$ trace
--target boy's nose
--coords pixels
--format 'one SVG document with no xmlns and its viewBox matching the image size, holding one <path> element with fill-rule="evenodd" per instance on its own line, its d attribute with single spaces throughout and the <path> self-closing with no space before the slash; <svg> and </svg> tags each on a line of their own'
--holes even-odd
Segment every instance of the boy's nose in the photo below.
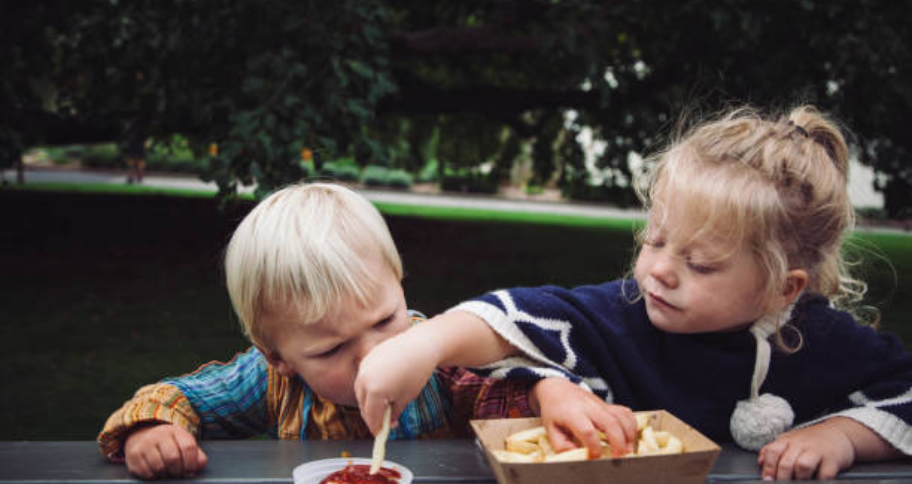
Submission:
<svg viewBox="0 0 912 484">
<path fill-rule="evenodd" d="M 360 361 L 364 359 L 369 352 L 383 340 L 378 337 L 371 337 L 367 335 L 361 338 L 358 344 L 357 352 L 356 356 L 357 364 L 360 364 Z"/>
</svg>

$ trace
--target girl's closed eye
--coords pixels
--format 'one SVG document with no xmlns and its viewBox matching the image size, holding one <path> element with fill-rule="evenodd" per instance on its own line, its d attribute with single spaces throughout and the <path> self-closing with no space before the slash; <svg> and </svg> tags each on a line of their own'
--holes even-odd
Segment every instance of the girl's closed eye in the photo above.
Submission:
<svg viewBox="0 0 912 484">
<path fill-rule="evenodd" d="M 651 235 L 647 235 L 643 241 L 643 244 L 655 248 L 662 248 L 666 242 L 658 236 Z"/>
<path fill-rule="evenodd" d="M 689 258 L 688 257 L 687 262 L 688 268 L 695 272 L 699 274 L 708 274 L 713 272 L 717 269 L 715 266 L 703 263 L 697 262 Z"/>
</svg>

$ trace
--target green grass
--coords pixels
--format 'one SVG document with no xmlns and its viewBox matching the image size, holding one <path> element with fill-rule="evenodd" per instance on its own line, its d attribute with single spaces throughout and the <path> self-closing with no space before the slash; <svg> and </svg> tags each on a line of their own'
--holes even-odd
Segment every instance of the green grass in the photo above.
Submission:
<svg viewBox="0 0 912 484">
<path fill-rule="evenodd" d="M 0 440 L 92 440 L 107 416 L 141 385 L 192 370 L 205 361 L 227 359 L 247 345 L 231 312 L 220 269 L 221 256 L 230 234 L 253 203 L 245 202 L 226 213 L 220 212 L 212 193 L 121 185 L 78 186 L 79 190 L 47 184 L 41 188 L 0 189 L 0 268 L 0 305 L 5 323 L 0 326 L 0 379 L 8 390 L 0 401 Z M 432 316 L 469 297 L 495 288 L 547 284 L 574 286 L 621 277 L 629 267 L 636 222 L 393 204 L 380 204 L 403 258 L 406 275 L 403 283 L 410 306 Z M 859 233 L 861 268 L 871 287 L 871 300 L 880 306 L 884 327 L 912 343 L 912 284 L 912 237 L 899 234 Z"/>
<path fill-rule="evenodd" d="M 641 223 L 635 219 L 609 218 L 588 216 L 494 210 L 473 208 L 442 207 L 422 205 L 387 203 L 376 203 L 377 208 L 386 215 L 399 216 L 409 216 L 429 219 L 450 220 L 471 220 L 493 222 L 527 223 L 553 225 L 614 228 L 622 230 L 631 230 Z M 38 182 L 24 185 L 9 185 L 3 189 L 30 191 L 93 194 L 152 195 L 205 198 L 214 198 L 215 191 L 174 188 L 162 188 L 143 185 L 131 185 L 99 183 Z M 239 197 L 244 200 L 254 200 L 251 194 L 243 194 Z"/>
<path fill-rule="evenodd" d="M 0 190 L 49 192 L 66 193 L 93 194 L 136 195 L 144 196 L 157 195 L 200 198 L 212 198 L 216 195 L 214 191 L 210 191 L 190 189 L 159 187 L 137 184 L 84 183 L 70 182 L 33 182 L 22 185 L 12 184 L 0 187 Z"/>
</svg>

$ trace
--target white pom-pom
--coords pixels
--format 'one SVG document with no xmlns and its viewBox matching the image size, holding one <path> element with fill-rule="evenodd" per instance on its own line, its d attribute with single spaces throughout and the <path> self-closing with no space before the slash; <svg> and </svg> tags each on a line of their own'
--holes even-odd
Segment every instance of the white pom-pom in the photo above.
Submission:
<svg viewBox="0 0 912 484">
<path fill-rule="evenodd" d="M 753 399 L 738 401 L 730 420 L 730 429 L 735 442 L 743 448 L 752 451 L 758 451 L 765 445 L 790 428 L 794 420 L 794 413 L 787 401 L 778 396 L 767 393 Z"/>
</svg>

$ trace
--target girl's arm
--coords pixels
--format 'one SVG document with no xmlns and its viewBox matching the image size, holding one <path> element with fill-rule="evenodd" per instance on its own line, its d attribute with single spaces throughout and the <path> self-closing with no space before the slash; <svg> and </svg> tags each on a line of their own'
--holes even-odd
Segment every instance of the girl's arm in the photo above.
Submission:
<svg viewBox="0 0 912 484">
<path fill-rule="evenodd" d="M 515 353 L 515 349 L 499 336 L 479 317 L 464 311 L 452 311 L 433 318 L 424 323 L 415 325 L 404 332 L 385 341 L 374 348 L 361 362 L 358 376 L 355 382 L 355 390 L 364 419 L 371 431 L 375 433 L 380 429 L 386 405 L 391 403 L 393 422 L 408 403 L 415 398 L 438 366 L 481 366 L 498 361 Z"/>
</svg>

